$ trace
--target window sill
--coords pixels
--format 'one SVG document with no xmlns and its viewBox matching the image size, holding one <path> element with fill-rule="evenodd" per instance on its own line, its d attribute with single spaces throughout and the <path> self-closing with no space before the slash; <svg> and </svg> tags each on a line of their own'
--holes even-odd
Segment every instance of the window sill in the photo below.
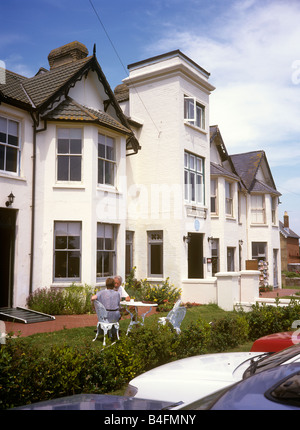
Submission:
<svg viewBox="0 0 300 430">
<path fill-rule="evenodd" d="M 97 191 L 109 192 L 115 194 L 120 194 L 123 192 L 120 192 L 117 188 L 113 186 L 105 185 L 98 184 L 97 187 Z"/>
<path fill-rule="evenodd" d="M 82 183 L 77 183 L 77 184 L 73 182 L 67 183 L 68 182 L 64 183 L 58 183 L 53 186 L 53 189 L 85 189 L 85 185 L 81 184 Z"/>
<path fill-rule="evenodd" d="M 267 228 L 268 226 L 268 224 L 262 223 L 261 224 L 257 223 L 258 224 L 254 223 L 252 223 L 251 222 L 250 227 Z"/>
<path fill-rule="evenodd" d="M 1 178 L 5 178 L 7 179 L 20 181 L 27 182 L 27 179 L 25 177 L 21 177 L 16 174 L 12 173 L 11 174 L 9 173 L 1 172 L 0 175 Z"/>
<path fill-rule="evenodd" d="M 205 135 L 209 134 L 208 133 L 207 130 L 201 128 L 189 123 L 190 122 L 184 121 L 184 124 L 189 127 Z"/>
<path fill-rule="evenodd" d="M 189 216 L 195 217 L 195 216 L 199 218 L 206 219 L 207 217 L 208 210 L 206 207 L 198 205 L 194 205 L 190 203 L 185 203 L 186 215 Z"/>
<path fill-rule="evenodd" d="M 226 215 L 226 220 L 231 221 L 236 221 L 236 217 L 230 215 Z"/>
<path fill-rule="evenodd" d="M 153 282 L 164 282 L 164 278 L 160 275 L 159 275 L 156 277 L 155 278 L 152 274 L 152 276 L 145 278 L 148 280 L 146 281 Z"/>
</svg>

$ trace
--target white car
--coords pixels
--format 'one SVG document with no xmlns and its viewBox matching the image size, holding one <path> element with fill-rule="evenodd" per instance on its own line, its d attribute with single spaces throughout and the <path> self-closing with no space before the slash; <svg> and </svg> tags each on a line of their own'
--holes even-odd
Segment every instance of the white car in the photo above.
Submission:
<svg viewBox="0 0 300 430">
<path fill-rule="evenodd" d="M 175 403 L 182 402 L 181 407 L 204 397 L 260 372 L 280 365 L 300 362 L 300 343 L 275 353 L 250 352 L 205 354 L 183 359 L 169 363 L 153 369 L 131 380 L 127 390 L 126 395 L 147 399 L 154 399 L 163 401 L 167 400 Z"/>
<path fill-rule="evenodd" d="M 207 354 L 195 356 L 179 360 L 160 366 L 142 374 L 130 381 L 125 396 L 134 396 L 146 399 L 154 399 L 166 401 L 189 403 L 208 395 L 237 382 L 241 380 L 244 372 L 249 366 L 255 357 L 259 358 L 266 354 L 259 352 L 240 352 L 235 353 L 227 353 Z"/>
</svg>

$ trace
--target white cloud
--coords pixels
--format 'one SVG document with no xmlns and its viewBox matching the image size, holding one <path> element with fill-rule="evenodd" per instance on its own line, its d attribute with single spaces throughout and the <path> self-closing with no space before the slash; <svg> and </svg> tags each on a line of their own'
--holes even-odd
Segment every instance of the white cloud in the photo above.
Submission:
<svg viewBox="0 0 300 430">
<path fill-rule="evenodd" d="M 300 137 L 300 102 L 300 54 L 299 50 L 300 30 L 300 3 L 295 1 L 269 1 L 247 0 L 232 3 L 212 20 L 209 33 L 201 34 L 201 26 L 182 31 L 169 25 L 158 43 L 148 49 L 158 49 L 162 52 L 178 48 L 211 73 L 210 82 L 217 87 L 211 97 L 210 108 L 210 124 L 218 124 L 229 152 L 244 152 L 248 150 L 269 148 L 272 163 L 285 165 L 292 162 L 300 154 L 297 148 L 297 141 Z M 296 143 L 287 144 L 289 140 Z M 282 157 L 283 144 L 285 149 Z"/>
</svg>

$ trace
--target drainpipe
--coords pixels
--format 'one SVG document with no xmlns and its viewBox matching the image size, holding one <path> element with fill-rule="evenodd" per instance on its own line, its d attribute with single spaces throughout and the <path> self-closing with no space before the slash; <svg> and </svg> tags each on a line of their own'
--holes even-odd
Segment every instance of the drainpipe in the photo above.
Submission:
<svg viewBox="0 0 300 430">
<path fill-rule="evenodd" d="M 30 269 L 29 292 L 29 296 L 33 291 L 33 278 L 34 256 L 35 230 L 35 205 L 36 183 L 36 139 L 37 133 L 47 130 L 47 123 L 48 122 L 44 121 L 44 129 L 37 129 L 39 122 L 31 112 L 31 116 L 33 121 L 33 153 L 32 157 L 33 161 L 32 170 L 32 205 L 31 228 L 31 241 L 30 264 Z"/>
</svg>

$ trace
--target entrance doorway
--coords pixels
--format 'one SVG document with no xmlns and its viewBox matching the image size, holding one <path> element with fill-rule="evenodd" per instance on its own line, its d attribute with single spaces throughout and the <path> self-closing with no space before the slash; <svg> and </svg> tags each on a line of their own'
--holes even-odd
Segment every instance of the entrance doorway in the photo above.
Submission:
<svg viewBox="0 0 300 430">
<path fill-rule="evenodd" d="M 194 278 L 203 279 L 204 275 L 203 271 L 203 234 L 199 233 L 190 233 L 188 234 L 190 240 L 188 246 L 188 279 Z"/>
<path fill-rule="evenodd" d="M 14 262 L 15 238 L 16 210 L 10 209 L 0 209 L 0 282 L 0 307 L 12 307 L 13 297 L 13 284 Z"/>
</svg>

